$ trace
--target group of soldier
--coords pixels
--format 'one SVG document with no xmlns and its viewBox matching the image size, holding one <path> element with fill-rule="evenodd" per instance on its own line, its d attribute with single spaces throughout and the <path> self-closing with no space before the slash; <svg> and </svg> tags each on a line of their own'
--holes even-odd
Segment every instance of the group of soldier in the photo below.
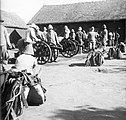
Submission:
<svg viewBox="0 0 126 120">
<path fill-rule="evenodd" d="M 64 27 L 62 36 L 64 40 L 70 39 L 74 41 L 79 43 L 79 44 L 83 46 L 83 47 L 80 48 L 80 53 L 82 53 L 84 48 L 88 47 L 91 50 L 95 50 L 96 48 L 97 43 L 100 42 L 104 52 L 105 50 L 107 45 L 110 46 L 114 46 L 118 44 L 118 41 L 120 36 L 118 32 L 116 31 L 117 32 L 112 31 L 112 32 L 108 30 L 107 26 L 104 24 L 103 23 L 102 29 L 103 30 L 98 32 L 94 29 L 96 28 L 92 26 L 86 34 L 86 32 L 81 26 L 79 27 L 77 32 L 76 33 L 74 29 L 69 29 L 69 27 L 65 25 Z M 41 37 L 41 40 L 45 40 L 53 43 L 57 45 L 60 45 L 59 42 L 57 35 L 57 34 L 54 30 L 52 25 L 48 25 L 48 31 L 45 26 L 43 32 L 37 32 L 39 33 L 38 35 L 40 39 Z M 54 32 L 51 32 L 52 31 Z"/>
<path fill-rule="evenodd" d="M 85 30 L 82 29 L 82 27 L 79 27 L 77 32 L 76 33 L 74 29 L 68 30 L 68 28 L 66 25 L 64 28 L 65 30 L 64 31 L 67 35 L 67 40 L 68 38 L 75 41 L 77 41 L 81 46 L 82 44 L 84 48 L 89 47 L 90 50 L 95 50 L 97 42 L 102 42 L 101 43 L 102 46 L 104 51 L 106 49 L 106 45 L 110 46 L 114 46 L 118 44 L 118 40 L 120 36 L 118 32 L 116 31 L 115 33 L 114 31 L 112 32 L 108 30 L 106 25 L 104 24 L 103 23 L 102 30 L 103 31 L 97 32 L 93 26 L 92 26 L 86 34 Z M 82 53 L 82 49 L 83 49 L 82 47 L 81 51 Z M 99 40 L 100 38 L 100 41 Z"/>
<path fill-rule="evenodd" d="M 93 26 L 91 27 L 87 33 L 85 31 L 81 26 L 79 27 L 77 32 L 73 29 L 70 30 L 67 25 L 64 26 L 63 33 L 63 39 L 67 40 L 70 39 L 73 41 L 78 42 L 78 44 L 82 45 L 83 47 L 80 48 L 80 53 L 82 53 L 84 48 L 88 47 L 90 51 L 91 50 L 95 50 L 96 48 L 97 41 L 98 41 L 100 37 L 100 41 L 102 45 L 103 51 L 105 51 L 106 47 L 106 45 L 113 46 L 117 44 L 118 44 L 118 40 L 120 36 L 117 32 L 109 32 L 106 25 L 104 24 L 103 23 L 102 29 L 103 30 L 98 33 Z M 33 24 L 29 24 L 28 27 L 26 34 L 26 37 L 24 42 L 26 43 L 25 48 L 19 46 L 19 50 L 22 51 L 26 51 L 22 53 L 29 53 L 32 55 L 34 55 L 34 51 L 33 44 L 37 42 L 35 41 L 39 41 L 43 40 L 49 42 L 47 43 L 52 43 L 56 45 L 61 47 L 60 43 L 59 42 L 58 36 L 56 32 L 51 24 L 49 24 L 47 28 L 45 27 L 44 27 L 42 32 L 39 27 L 36 24 L 32 23 Z M 1 24 L 1 44 L 0 42 L 1 56 L 0 57 L 4 59 L 3 61 L 6 61 L 7 57 L 7 46 L 9 46 L 9 48 L 12 48 L 9 38 L 9 36 L 5 27 Z M 4 22 L 2 19 L 0 23 L 2 23 Z M 24 48 L 23 49 L 23 50 L 20 49 Z M 7 64 L 5 62 L 3 63 Z M 18 63 L 17 61 L 16 63 Z"/>
</svg>

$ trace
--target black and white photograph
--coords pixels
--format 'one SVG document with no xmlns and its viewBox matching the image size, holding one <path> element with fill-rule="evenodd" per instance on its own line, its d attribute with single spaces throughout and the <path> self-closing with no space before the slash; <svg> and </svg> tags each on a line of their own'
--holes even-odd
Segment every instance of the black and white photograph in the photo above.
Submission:
<svg viewBox="0 0 126 120">
<path fill-rule="evenodd" d="M 126 120 L 126 0 L 1 0 L 0 19 L 0 120 Z"/>
</svg>

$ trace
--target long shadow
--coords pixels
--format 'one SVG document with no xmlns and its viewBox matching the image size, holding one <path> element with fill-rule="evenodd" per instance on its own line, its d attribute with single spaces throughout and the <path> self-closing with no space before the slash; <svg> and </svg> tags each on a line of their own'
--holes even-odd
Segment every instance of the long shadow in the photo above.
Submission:
<svg viewBox="0 0 126 120">
<path fill-rule="evenodd" d="M 119 71 L 120 72 L 126 72 L 126 66 L 125 68 L 121 67 L 123 68 L 113 68 Z"/>
<path fill-rule="evenodd" d="M 73 63 L 68 66 L 70 67 L 78 66 L 82 67 L 86 67 L 85 64 L 86 63 Z"/>
<path fill-rule="evenodd" d="M 100 109 L 91 107 L 87 109 L 71 110 L 60 109 L 53 113 L 56 115 L 49 117 L 53 120 L 126 120 L 126 108 L 116 108 L 112 110 L 108 110 Z"/>
<path fill-rule="evenodd" d="M 104 68 L 98 68 L 94 71 L 98 72 L 105 73 L 107 74 L 108 73 L 115 73 L 113 74 L 118 73 L 126 72 L 126 68 L 122 68 L 124 67 L 120 68 L 114 68 L 110 69 Z"/>
</svg>

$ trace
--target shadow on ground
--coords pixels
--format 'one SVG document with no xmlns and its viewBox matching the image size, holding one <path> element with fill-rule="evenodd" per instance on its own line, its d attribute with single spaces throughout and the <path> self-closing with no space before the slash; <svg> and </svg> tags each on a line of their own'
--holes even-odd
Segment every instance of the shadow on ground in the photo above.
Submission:
<svg viewBox="0 0 126 120">
<path fill-rule="evenodd" d="M 71 110 L 67 110 L 63 109 L 58 110 L 55 112 L 54 113 L 55 115 L 50 117 L 51 119 L 56 120 L 126 120 L 126 108 L 118 108 L 111 110 L 98 109 L 98 108 L 89 107 L 88 109 Z"/>
<path fill-rule="evenodd" d="M 81 67 L 86 67 L 85 64 L 86 63 L 73 63 L 68 66 L 70 67 L 78 66 Z"/>
</svg>

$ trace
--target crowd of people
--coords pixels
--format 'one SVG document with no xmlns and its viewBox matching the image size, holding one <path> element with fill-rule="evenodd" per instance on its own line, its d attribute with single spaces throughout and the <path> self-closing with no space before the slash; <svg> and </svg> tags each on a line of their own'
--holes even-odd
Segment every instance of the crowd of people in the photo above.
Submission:
<svg viewBox="0 0 126 120">
<path fill-rule="evenodd" d="M 112 32 L 108 30 L 107 26 L 104 24 L 103 23 L 102 30 L 98 32 L 96 31 L 94 26 L 91 27 L 87 33 L 81 26 L 79 28 L 78 26 L 78 31 L 74 32 L 76 31 L 73 29 L 69 29 L 69 28 L 66 24 L 64 27 L 63 32 L 63 36 L 62 36 L 64 40 L 68 40 L 69 39 L 75 42 L 76 42 L 82 46 L 81 48 L 80 46 L 80 53 L 83 53 L 83 50 L 88 48 L 90 50 L 95 50 L 99 43 L 102 47 L 104 52 L 106 50 L 106 46 L 115 46 L 118 44 L 120 36 L 116 29 L 116 32 L 112 31 Z M 33 24 L 29 24 L 28 27 L 26 34 L 25 43 L 25 47 L 18 45 L 19 50 L 26 54 L 28 50 L 32 55 L 34 55 L 34 51 L 33 44 L 34 44 L 38 41 L 42 41 L 40 40 L 47 41 L 45 42 L 56 44 L 54 45 L 62 47 L 61 46 L 58 37 L 57 33 L 56 32 L 51 24 L 49 24 L 47 28 L 45 27 L 43 27 L 43 31 L 41 31 L 39 27 L 36 24 L 32 23 Z M 9 36 L 6 29 L 2 24 L 5 21 L 1 20 L 1 35 L 2 38 L 0 44 L 1 54 L 0 58 L 4 59 L 3 60 L 3 63 L 6 64 L 7 60 L 8 50 L 7 52 L 7 47 L 12 48 L 9 38 Z M 22 49 L 24 50 L 21 50 Z"/>
<path fill-rule="evenodd" d="M 58 38 L 58 36 L 56 32 L 51 24 L 49 24 L 47 28 L 45 27 L 43 27 L 43 31 L 41 31 L 39 27 L 35 24 L 33 23 L 28 25 L 28 28 L 26 33 L 26 37 L 23 42 L 24 42 L 24 46 L 22 47 L 19 43 L 18 47 L 20 52 L 21 50 L 21 54 L 17 57 L 15 64 L 12 68 L 13 71 L 21 71 L 26 70 L 29 75 L 32 76 L 36 76 L 37 73 L 36 73 L 35 69 L 38 69 L 37 59 L 34 56 L 34 44 L 38 41 L 47 41 L 45 42 L 56 44 L 54 45 L 62 47 Z M 91 27 L 87 33 L 86 32 L 81 26 L 79 27 L 77 32 L 73 29 L 70 30 L 68 26 L 65 25 L 63 31 L 63 40 L 67 40 L 69 39 L 79 44 L 84 47 L 80 47 L 80 53 L 83 53 L 83 49 L 89 48 L 89 50 L 95 51 L 97 44 L 97 43 L 99 40 L 101 44 L 104 52 L 106 50 L 106 46 L 114 46 L 118 45 L 120 36 L 118 32 L 110 32 L 105 24 L 103 24 L 102 29 L 102 31 L 98 32 L 96 31 L 94 26 Z M 1 31 L 0 50 L 0 64 L 2 64 L 2 67 L 0 68 L 0 72 L 2 72 L 6 71 L 6 67 L 9 56 L 8 55 L 8 48 L 11 49 L 12 47 L 6 27 L 5 28 L 3 24 L 4 20 L 0 20 L 1 26 Z M 33 84 L 35 85 L 30 85 L 34 87 L 34 88 L 43 99 L 45 96 L 40 84 Z M 28 95 L 30 89 L 29 86 L 24 87 L 25 99 L 27 99 Z M 3 85 L 4 81 L 1 81 L 1 86 Z M 34 81 L 31 79 L 30 79 L 32 84 Z M 44 103 L 44 98 L 42 102 Z M 104 63 L 102 61 L 102 63 L 100 65 Z"/>
<path fill-rule="evenodd" d="M 86 32 L 81 26 L 79 27 L 77 32 L 76 33 L 74 29 L 72 29 L 70 30 L 66 25 L 64 28 L 64 33 L 65 33 L 63 37 L 66 38 L 66 35 L 68 40 L 68 38 L 75 41 L 77 41 L 80 45 L 84 45 L 83 46 L 80 51 L 81 54 L 83 50 L 83 48 L 89 47 L 88 48 L 91 50 L 95 50 L 97 46 L 98 42 L 99 44 L 100 42 L 104 52 L 106 48 L 106 46 L 114 46 L 118 44 L 120 36 L 118 32 L 116 31 L 117 32 L 112 31 L 114 32 L 109 31 L 106 25 L 104 24 L 103 23 L 102 29 L 103 30 L 98 32 L 96 31 L 94 26 L 91 27 L 87 33 Z"/>
<path fill-rule="evenodd" d="M 93 25 L 90 29 L 89 27 L 89 31 L 86 32 L 81 26 L 79 26 L 77 31 L 75 32 L 76 31 L 72 28 L 71 30 L 66 24 L 64 27 L 63 32 L 63 36 L 62 36 L 64 40 L 68 40 L 69 39 L 75 42 L 76 42 L 82 46 L 81 48 L 80 46 L 80 53 L 83 53 L 83 50 L 88 48 L 90 50 L 94 50 L 97 48 L 98 44 L 102 46 L 104 52 L 106 50 L 106 46 L 115 46 L 118 44 L 120 36 L 117 30 L 115 32 L 113 31 L 109 31 L 109 30 L 105 24 L 103 24 L 102 29 L 101 31 L 96 31 L 95 27 Z M 54 45 L 62 47 L 61 46 L 58 37 L 57 33 L 56 32 L 51 24 L 49 24 L 47 28 L 45 27 L 43 27 L 43 31 L 41 31 L 39 27 L 36 24 L 32 23 L 33 24 L 29 24 L 28 27 L 26 34 L 25 43 L 25 47 L 20 47 L 20 45 L 18 45 L 19 50 L 27 53 L 27 51 L 30 51 L 34 56 L 34 51 L 33 44 L 34 44 L 38 41 L 42 41 L 40 40 L 47 41 L 45 42 L 56 44 Z M 0 58 L 4 57 L 3 58 L 4 64 L 6 64 L 8 52 L 7 51 L 7 47 L 12 48 L 12 46 L 9 39 L 9 36 L 5 27 L 2 25 L 3 21 L 2 19 L 1 22 L 1 31 L 2 38 L 0 44 L 1 54 Z M 22 49 L 24 50 L 21 50 Z"/>
</svg>

